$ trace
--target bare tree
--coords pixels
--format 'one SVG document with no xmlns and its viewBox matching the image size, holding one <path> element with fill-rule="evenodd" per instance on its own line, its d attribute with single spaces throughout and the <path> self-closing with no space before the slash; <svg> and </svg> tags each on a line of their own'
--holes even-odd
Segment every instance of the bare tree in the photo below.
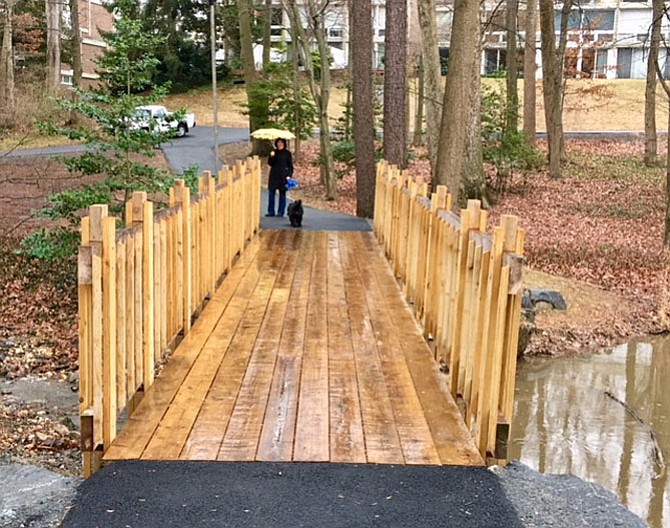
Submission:
<svg viewBox="0 0 670 528">
<path fill-rule="evenodd" d="M 60 86 L 61 74 L 61 29 L 62 5 L 60 0 L 46 0 L 45 4 L 46 8 L 47 34 L 47 65 L 46 88 L 48 94 L 56 94 Z"/>
<path fill-rule="evenodd" d="M 415 112 L 414 129 L 414 133 L 412 141 L 412 146 L 418 146 L 423 145 L 423 125 L 425 101 L 425 91 L 424 72 L 421 54 L 417 58 L 416 74 L 417 84 L 416 108 Z"/>
<path fill-rule="evenodd" d="M 72 49 L 73 83 L 73 87 L 81 87 L 82 76 L 83 74 L 81 40 L 81 33 L 79 17 L 79 0 L 69 0 L 70 15 L 72 30 Z"/>
<path fill-rule="evenodd" d="M 524 132 L 530 141 L 535 145 L 536 137 L 536 88 L 535 81 L 537 68 L 535 56 L 536 50 L 537 0 L 527 0 L 526 6 L 525 33 L 526 38 L 525 42 L 524 61 L 524 95 L 523 118 L 523 128 Z"/>
<path fill-rule="evenodd" d="M 15 104 L 14 89 L 14 71 L 13 48 L 13 14 L 14 0 L 6 0 L 5 7 L 5 17 L 2 44 L 0 51 L 0 106 L 9 109 L 13 108 Z"/>
<path fill-rule="evenodd" d="M 407 124 L 405 87 L 407 83 L 407 0 L 386 0 L 385 60 L 384 67 L 384 158 L 390 163 L 404 168 L 406 164 L 406 136 Z"/>
<path fill-rule="evenodd" d="M 330 54 L 326 33 L 325 18 L 330 0 L 308 0 L 304 3 L 305 11 L 303 17 L 295 0 L 284 0 L 284 6 L 289 16 L 291 23 L 292 40 L 297 42 L 301 57 L 309 82 L 310 91 L 317 108 L 320 132 L 320 152 L 322 161 L 321 170 L 322 182 L 326 188 L 325 199 L 330 200 L 337 199 L 337 189 L 330 130 L 328 111 L 331 91 Z M 316 42 L 320 64 L 315 64 L 311 44 Z"/>
<path fill-rule="evenodd" d="M 374 212 L 375 172 L 374 147 L 374 118 L 372 84 L 372 9 L 371 0 L 355 0 L 352 4 L 352 29 L 351 33 L 352 61 L 353 70 L 357 73 L 353 76 L 354 138 L 356 154 L 355 162 L 357 186 L 357 216 L 371 218 Z"/>
<path fill-rule="evenodd" d="M 446 82 L 436 170 L 433 185 L 445 185 L 454 196 L 461 196 L 467 165 L 466 149 L 468 138 L 468 128 L 470 121 L 470 113 L 474 98 L 472 93 L 473 73 L 477 66 L 478 51 L 480 44 L 481 28 L 479 15 L 480 3 L 469 0 L 455 0 L 447 78 Z M 453 201 L 453 208 L 459 207 L 459 199 Z"/>
<path fill-rule="evenodd" d="M 442 81 L 437 29 L 435 0 L 418 0 L 419 16 L 421 31 L 422 57 L 422 65 L 424 76 L 425 90 L 426 135 L 432 174 L 436 173 L 440 127 L 442 116 L 442 103 L 444 98 L 443 79 Z"/>
<path fill-rule="evenodd" d="M 644 161 L 646 165 L 650 166 L 656 164 L 657 152 L 656 108 L 656 90 L 657 84 L 656 67 L 660 47 L 661 37 L 661 29 L 664 10 L 664 0 L 653 0 L 652 5 L 652 16 L 650 45 L 648 53 L 645 98 L 645 144 Z"/>
<path fill-rule="evenodd" d="M 544 96 L 545 116 L 548 140 L 549 173 L 551 177 L 557 178 L 561 177 L 561 161 L 564 154 L 564 145 L 562 115 L 563 105 L 563 79 L 564 63 L 568 32 L 568 21 L 574 0 L 565 0 L 561 12 L 561 22 L 558 47 L 556 44 L 556 36 L 554 20 L 554 0 L 540 0 L 540 17 Z"/>
<path fill-rule="evenodd" d="M 506 0 L 506 32 L 507 36 L 506 53 L 507 68 L 506 75 L 506 82 L 507 86 L 506 95 L 506 124 L 505 129 L 506 133 L 514 133 L 518 131 L 518 89 L 517 85 L 518 75 L 517 44 L 518 0 Z"/>
</svg>

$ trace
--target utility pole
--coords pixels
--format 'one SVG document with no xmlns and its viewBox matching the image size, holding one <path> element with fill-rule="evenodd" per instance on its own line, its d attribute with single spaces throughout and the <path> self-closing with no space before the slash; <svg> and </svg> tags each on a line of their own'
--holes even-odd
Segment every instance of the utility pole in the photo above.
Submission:
<svg viewBox="0 0 670 528">
<path fill-rule="evenodd" d="M 218 101 L 217 80 L 216 57 L 217 44 L 216 43 L 216 21 L 215 16 L 216 4 L 216 0 L 209 0 L 210 8 L 210 28 L 211 50 L 212 87 L 213 103 L 213 138 L 214 166 L 213 173 L 216 177 L 218 174 L 219 163 L 218 156 Z"/>
</svg>

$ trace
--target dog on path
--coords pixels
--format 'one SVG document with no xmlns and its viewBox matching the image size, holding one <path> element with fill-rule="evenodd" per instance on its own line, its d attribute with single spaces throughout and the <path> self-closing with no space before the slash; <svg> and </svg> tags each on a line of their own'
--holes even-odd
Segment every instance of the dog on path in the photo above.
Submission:
<svg viewBox="0 0 670 528">
<path fill-rule="evenodd" d="M 287 209 L 288 218 L 292 227 L 301 227 L 304 212 L 301 200 L 297 200 L 291 203 L 290 203 Z"/>
</svg>

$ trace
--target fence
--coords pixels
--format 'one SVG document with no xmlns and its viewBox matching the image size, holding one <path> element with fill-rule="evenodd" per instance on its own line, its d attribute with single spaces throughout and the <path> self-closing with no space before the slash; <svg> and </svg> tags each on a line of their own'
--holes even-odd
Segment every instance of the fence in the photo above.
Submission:
<svg viewBox="0 0 670 528">
<path fill-rule="evenodd" d="M 425 336 L 433 346 L 436 359 L 448 366 L 450 377 L 450 388 L 454 397 L 461 397 L 465 407 L 464 417 L 483 457 L 505 458 L 507 437 L 513 411 L 516 364 L 522 292 L 522 270 L 524 234 L 515 216 L 503 216 L 500 226 L 494 227 L 491 235 L 486 234 L 487 214 L 476 200 L 470 200 L 459 216 L 450 212 L 452 198 L 442 185 L 429 198 L 426 184 L 417 183 L 406 173 L 381 161 L 377 171 L 374 222 L 374 230 L 387 255 L 419 322 L 423 324 Z"/>
<path fill-rule="evenodd" d="M 190 330 L 192 320 L 252 236 L 258 231 L 260 214 L 260 160 L 253 158 L 221 171 L 216 179 L 207 172 L 199 180 L 199 193 L 193 198 L 182 179 L 169 191 L 170 207 L 154 214 L 154 205 L 143 192 L 135 192 L 125 208 L 126 227 L 118 231 L 116 218 L 108 215 L 107 205 L 93 205 L 81 224 L 82 241 L 79 252 L 79 355 L 81 434 L 85 476 L 97 470 L 103 454 L 116 437 L 118 415 L 126 408 L 131 415 L 143 394 L 153 383 L 156 367 L 166 351 L 174 349 L 178 340 Z"/>
</svg>

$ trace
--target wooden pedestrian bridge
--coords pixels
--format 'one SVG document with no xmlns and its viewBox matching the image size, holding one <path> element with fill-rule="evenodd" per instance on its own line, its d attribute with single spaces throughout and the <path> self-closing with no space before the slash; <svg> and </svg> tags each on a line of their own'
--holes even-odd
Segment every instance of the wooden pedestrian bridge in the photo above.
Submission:
<svg viewBox="0 0 670 528">
<path fill-rule="evenodd" d="M 82 242 L 79 254 L 79 302 L 80 402 L 85 476 L 94 473 L 105 460 L 317 461 L 346 463 L 483 465 L 489 458 L 502 458 L 512 415 L 521 294 L 522 232 L 515 217 L 503 217 L 502 224 L 486 235 L 486 214 L 474 200 L 456 216 L 444 187 L 429 197 L 426 186 L 382 162 L 378 168 L 373 232 L 260 230 L 261 162 L 250 158 L 217 174 L 200 177 L 198 194 L 193 196 L 181 180 L 170 191 L 169 206 L 157 211 L 144 193 L 135 193 L 125 208 L 125 228 L 102 206 L 93 206 L 82 222 Z"/>
</svg>

